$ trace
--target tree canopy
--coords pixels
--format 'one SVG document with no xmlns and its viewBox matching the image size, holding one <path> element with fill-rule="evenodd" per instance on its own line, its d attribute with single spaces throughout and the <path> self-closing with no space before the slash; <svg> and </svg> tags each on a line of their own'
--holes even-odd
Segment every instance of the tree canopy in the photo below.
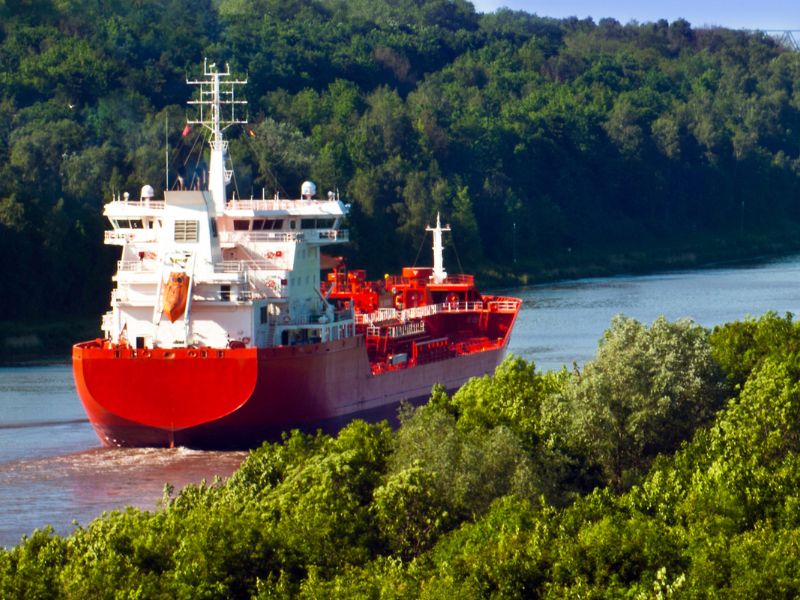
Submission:
<svg viewBox="0 0 800 600">
<path fill-rule="evenodd" d="M 643 261 L 689 261 L 698 256 L 728 255 L 794 243 L 800 221 L 797 201 L 800 179 L 800 57 L 764 34 L 692 27 L 683 20 L 645 24 L 550 18 L 507 10 L 481 15 L 463 0 L 386 1 L 336 0 L 142 0 L 134 4 L 111 0 L 32 0 L 0 4 L 0 250 L 16 259 L 0 264 L 2 319 L 17 320 L 100 314 L 106 303 L 116 252 L 102 246 L 102 205 L 113 193 L 165 185 L 164 137 L 166 132 L 172 174 L 191 167 L 190 149 L 203 146 L 198 133 L 182 138 L 190 89 L 184 82 L 208 57 L 249 78 L 246 90 L 253 136 L 231 129 L 231 149 L 239 197 L 282 190 L 293 196 L 304 178 L 313 177 L 321 190 L 338 189 L 351 204 L 352 262 L 380 274 L 413 261 L 427 225 L 439 209 L 454 228 L 449 260 L 488 279 L 508 281 L 616 269 Z"/>
<path fill-rule="evenodd" d="M 799 336 L 792 316 L 767 315 L 706 331 L 687 321 L 668 322 L 661 318 L 649 325 L 617 317 L 601 341 L 596 357 L 583 369 L 542 374 L 530 363 L 512 356 L 490 377 L 473 379 L 451 397 L 437 387 L 426 406 L 404 408 L 398 430 L 354 420 L 335 437 L 294 433 L 254 451 L 228 480 L 189 486 L 176 494 L 167 486 L 160 509 L 150 512 L 130 508 L 113 511 L 63 537 L 46 528 L 34 532 L 15 547 L 0 552 L 0 595 L 4 598 L 298 598 L 385 597 L 389 598 L 632 597 L 793 597 L 800 593 L 798 507 L 800 499 L 800 372 L 797 352 L 787 352 Z M 606 448 L 612 445 L 641 452 L 627 455 L 623 479 Z M 607 415 L 628 412 L 627 427 L 606 423 Z"/>
</svg>

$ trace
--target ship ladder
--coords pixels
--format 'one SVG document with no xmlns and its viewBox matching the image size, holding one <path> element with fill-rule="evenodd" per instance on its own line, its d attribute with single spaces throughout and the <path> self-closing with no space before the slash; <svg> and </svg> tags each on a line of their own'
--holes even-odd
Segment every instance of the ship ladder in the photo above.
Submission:
<svg viewBox="0 0 800 600">
<path fill-rule="evenodd" d="M 189 285 L 187 293 L 187 299 L 184 314 L 184 342 L 187 347 L 189 344 L 189 332 L 191 323 L 190 314 L 191 308 L 195 274 L 194 273 L 196 262 L 196 253 L 192 252 L 191 257 L 191 266 L 189 270 Z"/>
<path fill-rule="evenodd" d="M 155 329 L 154 334 L 154 340 L 157 336 L 158 326 L 159 326 L 163 312 L 162 300 L 165 262 L 163 259 L 161 265 L 158 275 L 158 281 L 152 321 Z"/>
<path fill-rule="evenodd" d="M 162 297 L 164 290 L 164 275 L 166 264 L 166 257 L 162 260 L 160 269 L 158 273 L 158 281 L 156 295 L 152 320 L 153 324 L 153 332 L 152 337 L 154 346 L 159 345 L 159 328 L 161 320 L 163 314 Z"/>
<path fill-rule="evenodd" d="M 383 347 L 383 352 L 385 355 L 388 351 L 389 337 L 390 337 L 388 331 L 387 331 L 386 335 L 382 337 Z"/>
<path fill-rule="evenodd" d="M 482 310 L 479 317 L 479 322 L 478 324 L 479 330 L 485 331 L 488 329 L 489 311 L 487 307 L 486 309 Z"/>
</svg>

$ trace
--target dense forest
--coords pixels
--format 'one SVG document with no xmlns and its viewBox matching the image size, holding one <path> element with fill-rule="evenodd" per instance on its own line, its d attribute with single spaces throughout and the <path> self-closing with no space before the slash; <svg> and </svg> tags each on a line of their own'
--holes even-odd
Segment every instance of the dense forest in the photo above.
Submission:
<svg viewBox="0 0 800 600">
<path fill-rule="evenodd" d="M 206 56 L 248 78 L 249 126 L 230 131 L 236 195 L 294 194 L 306 177 L 351 201 L 352 261 L 379 273 L 415 259 L 426 225 L 438 209 L 453 226 L 452 258 L 488 281 L 518 281 L 598 270 L 796 247 L 800 228 L 800 57 L 760 33 L 694 28 L 684 21 L 624 25 L 612 20 L 558 20 L 505 10 L 483 16 L 462 0 L 0 0 L 0 306 L 4 323 L 99 315 L 106 306 L 116 253 L 102 246 L 102 204 L 116 193 L 166 185 L 165 145 L 172 174 L 187 170 L 203 140 L 198 130 L 185 137 L 187 84 Z M 546 373 L 513 356 L 492 376 L 472 380 L 452 396 L 435 388 L 427 406 L 403 409 L 398 429 L 355 421 L 335 436 L 294 434 L 254 451 L 230 480 L 166 491 L 159 511 L 113 511 L 63 537 L 43 528 L 0 554 L 0 598 L 167 598 L 798 597 L 800 591 L 800 325 L 789 316 L 770 315 L 706 330 L 689 321 L 615 319 L 585 367 Z"/>
<path fill-rule="evenodd" d="M 172 175 L 192 167 L 191 150 L 204 147 L 199 129 L 182 138 L 191 90 L 185 78 L 198 74 L 205 56 L 246 78 L 250 125 L 229 131 L 236 181 L 230 193 L 296 195 L 301 180 L 311 177 L 323 191 L 336 188 L 351 205 L 352 264 L 368 266 L 374 276 L 415 260 L 425 227 L 439 209 L 454 228 L 448 263 L 482 275 L 484 281 L 520 281 L 628 268 L 637 263 L 667 265 L 758 251 L 797 248 L 800 230 L 800 57 L 764 34 L 718 29 L 693 29 L 687 21 L 621 24 L 613 20 L 559 20 L 506 10 L 481 15 L 465 0 L 27 0 L 0 3 L 0 254 L 1 308 L 4 321 L 50 322 L 56 317 L 98 316 L 107 305 L 116 252 L 102 245 L 102 206 L 115 192 L 137 193 L 143 184 L 165 188 L 167 146 Z"/>
<path fill-rule="evenodd" d="M 800 327 L 789 315 L 765 314 L 762 318 L 728 324 L 708 331 L 687 320 L 669 322 L 661 318 L 649 325 L 618 316 L 604 335 L 595 358 L 578 370 L 542 373 L 521 358 L 509 357 L 492 376 L 473 379 L 452 396 L 435 388 L 427 406 L 404 409 L 398 430 L 355 420 L 335 437 L 294 433 L 254 451 L 227 481 L 188 487 L 176 494 L 167 486 L 160 509 L 149 513 L 131 508 L 110 512 L 63 538 L 43 528 L 0 554 L 0 597 L 7 598 L 489 598 L 797 598 L 800 591 Z"/>
</svg>

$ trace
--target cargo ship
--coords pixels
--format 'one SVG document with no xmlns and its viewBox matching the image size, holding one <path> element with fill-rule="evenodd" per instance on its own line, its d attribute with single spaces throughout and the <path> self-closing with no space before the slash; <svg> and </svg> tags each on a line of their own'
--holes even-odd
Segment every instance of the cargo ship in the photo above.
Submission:
<svg viewBox="0 0 800 600">
<path fill-rule="evenodd" d="M 206 63 L 201 78 L 186 82 L 200 89 L 192 104 L 196 113 L 186 126 L 200 125 L 208 132 L 210 151 L 208 173 L 189 181 L 178 180 L 157 200 L 152 186 L 144 185 L 138 197 L 115 193 L 103 209 L 111 227 L 105 234 L 105 243 L 121 247 L 109 308 L 102 320 L 103 337 L 73 345 L 75 388 L 103 446 L 181 446 L 206 449 L 252 447 L 292 429 L 334 432 L 353 419 L 379 420 L 395 415 L 400 402 L 423 403 L 437 382 L 452 392 L 472 377 L 491 373 L 504 357 L 521 300 L 479 293 L 472 275 L 448 275 L 443 264 L 443 235 L 450 230 L 437 218 L 427 229 L 432 237 L 432 267 L 405 267 L 399 275 L 370 281 L 363 270 L 352 269 L 320 250 L 348 242 L 348 231 L 342 228 L 349 208 L 334 191 L 318 199 L 314 183 L 304 182 L 297 200 L 275 195 L 245 199 L 228 196 L 227 189 L 233 175 L 223 131 L 240 123 L 243 102 L 234 92 L 247 81 L 234 79 L 226 65 L 224 71 Z"/>
</svg>

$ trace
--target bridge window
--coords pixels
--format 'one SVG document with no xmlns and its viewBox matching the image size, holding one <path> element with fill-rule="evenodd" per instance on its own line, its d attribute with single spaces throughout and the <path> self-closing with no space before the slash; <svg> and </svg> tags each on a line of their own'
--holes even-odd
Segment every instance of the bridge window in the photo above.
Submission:
<svg viewBox="0 0 800 600">
<path fill-rule="evenodd" d="M 139 229 L 143 228 L 142 220 L 138 219 L 120 219 L 112 221 L 112 225 L 116 228 L 121 229 Z"/>
<path fill-rule="evenodd" d="M 245 231 L 249 230 L 250 226 L 250 220 L 234 220 L 233 225 L 234 223 L 234 231 Z"/>
<path fill-rule="evenodd" d="M 333 219 L 318 219 L 309 218 L 301 220 L 301 229 L 329 229 L 333 227 L 335 220 Z"/>
</svg>

